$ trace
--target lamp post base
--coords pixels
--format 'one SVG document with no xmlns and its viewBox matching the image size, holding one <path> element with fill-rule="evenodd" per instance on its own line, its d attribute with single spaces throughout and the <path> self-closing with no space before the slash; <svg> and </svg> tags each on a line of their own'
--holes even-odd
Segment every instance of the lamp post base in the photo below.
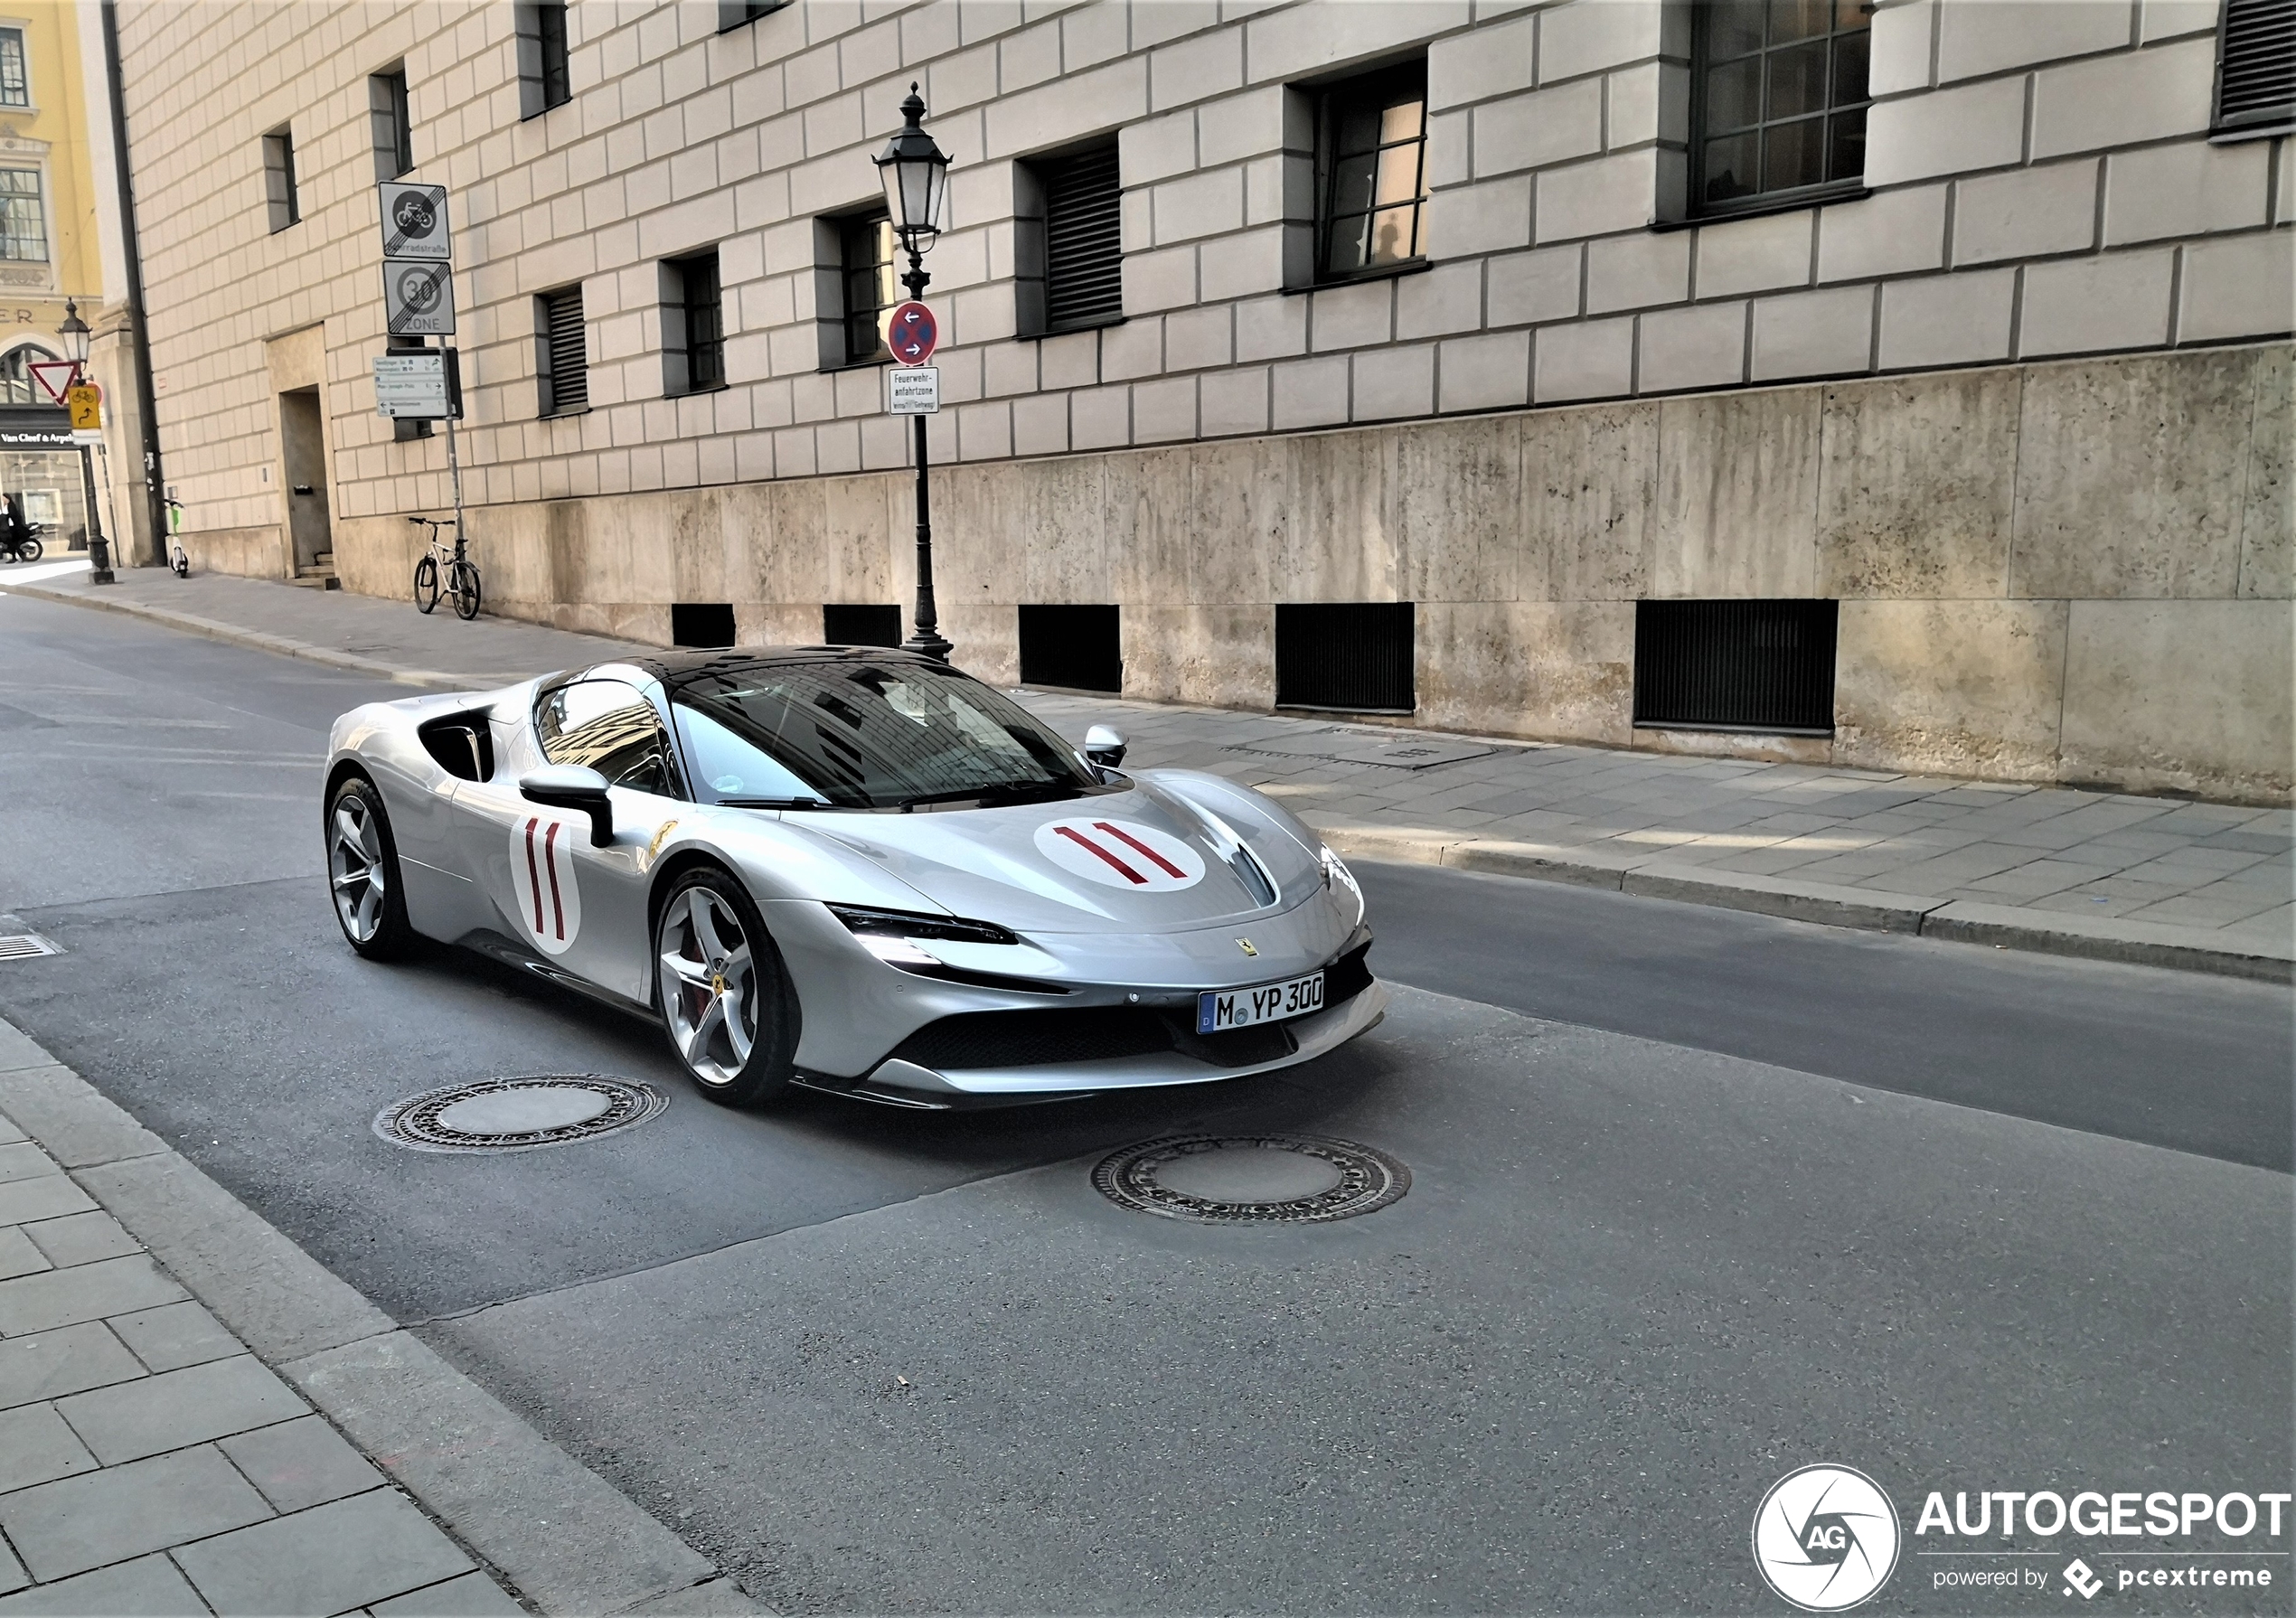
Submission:
<svg viewBox="0 0 2296 1618">
<path fill-rule="evenodd" d="M 946 663 L 954 648 L 953 644 L 936 632 L 913 635 L 902 644 L 902 650 Z"/>
</svg>

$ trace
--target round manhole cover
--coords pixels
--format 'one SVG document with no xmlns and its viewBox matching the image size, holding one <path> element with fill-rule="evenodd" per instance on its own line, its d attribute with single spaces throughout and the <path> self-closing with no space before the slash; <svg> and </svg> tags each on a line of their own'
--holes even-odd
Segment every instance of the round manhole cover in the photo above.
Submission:
<svg viewBox="0 0 2296 1618">
<path fill-rule="evenodd" d="M 649 1085 L 597 1074 L 533 1076 L 469 1082 L 428 1092 L 386 1106 L 373 1120 L 374 1132 L 395 1145 L 437 1152 L 495 1152 L 529 1150 L 588 1139 L 645 1122 L 667 1108 L 668 1096 Z"/>
<path fill-rule="evenodd" d="M 1172 1136 L 1126 1148 L 1103 1160 L 1093 1171 L 1094 1186 L 1118 1205 L 1173 1218 L 1215 1223 L 1329 1221 L 1367 1213 L 1399 1199 L 1409 1190 L 1410 1175 L 1405 1165 L 1375 1149 L 1331 1139 L 1269 1134 Z"/>
</svg>

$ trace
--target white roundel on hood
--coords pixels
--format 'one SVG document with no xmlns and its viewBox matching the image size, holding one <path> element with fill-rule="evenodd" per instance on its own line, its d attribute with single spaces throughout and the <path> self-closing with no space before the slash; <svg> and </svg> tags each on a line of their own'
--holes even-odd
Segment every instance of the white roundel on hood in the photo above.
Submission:
<svg viewBox="0 0 2296 1618">
<path fill-rule="evenodd" d="M 1200 855 L 1175 836 L 1134 821 L 1094 818 L 1068 818 L 1044 824 L 1035 832 L 1036 849 L 1055 865 L 1072 874 L 1124 890 L 1141 892 L 1178 891 L 1193 886 L 1202 879 L 1206 867 Z"/>
</svg>

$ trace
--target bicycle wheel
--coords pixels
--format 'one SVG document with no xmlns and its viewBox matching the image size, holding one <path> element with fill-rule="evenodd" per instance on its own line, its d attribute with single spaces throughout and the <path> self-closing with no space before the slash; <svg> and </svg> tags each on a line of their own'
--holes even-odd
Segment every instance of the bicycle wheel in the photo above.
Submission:
<svg viewBox="0 0 2296 1618">
<path fill-rule="evenodd" d="M 480 609 L 481 591 L 479 573 L 474 563 L 456 559 L 449 564 L 449 588 L 457 616 L 466 621 L 475 618 Z"/>
<path fill-rule="evenodd" d="M 432 612 L 438 602 L 440 591 L 438 563 L 434 557 L 426 554 L 416 564 L 414 578 L 414 599 L 419 610 L 425 614 Z"/>
</svg>

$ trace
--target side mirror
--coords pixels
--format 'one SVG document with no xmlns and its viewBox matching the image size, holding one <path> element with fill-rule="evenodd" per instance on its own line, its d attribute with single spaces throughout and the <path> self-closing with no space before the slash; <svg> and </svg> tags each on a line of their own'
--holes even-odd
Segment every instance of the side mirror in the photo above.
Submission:
<svg viewBox="0 0 2296 1618">
<path fill-rule="evenodd" d="M 1127 739 L 1122 732 L 1105 725 L 1094 725 L 1087 730 L 1083 748 L 1085 758 L 1093 765 L 1113 769 L 1120 767 L 1127 750 Z"/>
<path fill-rule="evenodd" d="M 591 821 L 591 843 L 601 848 L 612 842 L 614 832 L 613 813 L 607 779 L 597 770 L 579 766 L 550 766 L 523 774 L 518 781 L 522 797 L 541 804 L 588 813 Z"/>
</svg>

